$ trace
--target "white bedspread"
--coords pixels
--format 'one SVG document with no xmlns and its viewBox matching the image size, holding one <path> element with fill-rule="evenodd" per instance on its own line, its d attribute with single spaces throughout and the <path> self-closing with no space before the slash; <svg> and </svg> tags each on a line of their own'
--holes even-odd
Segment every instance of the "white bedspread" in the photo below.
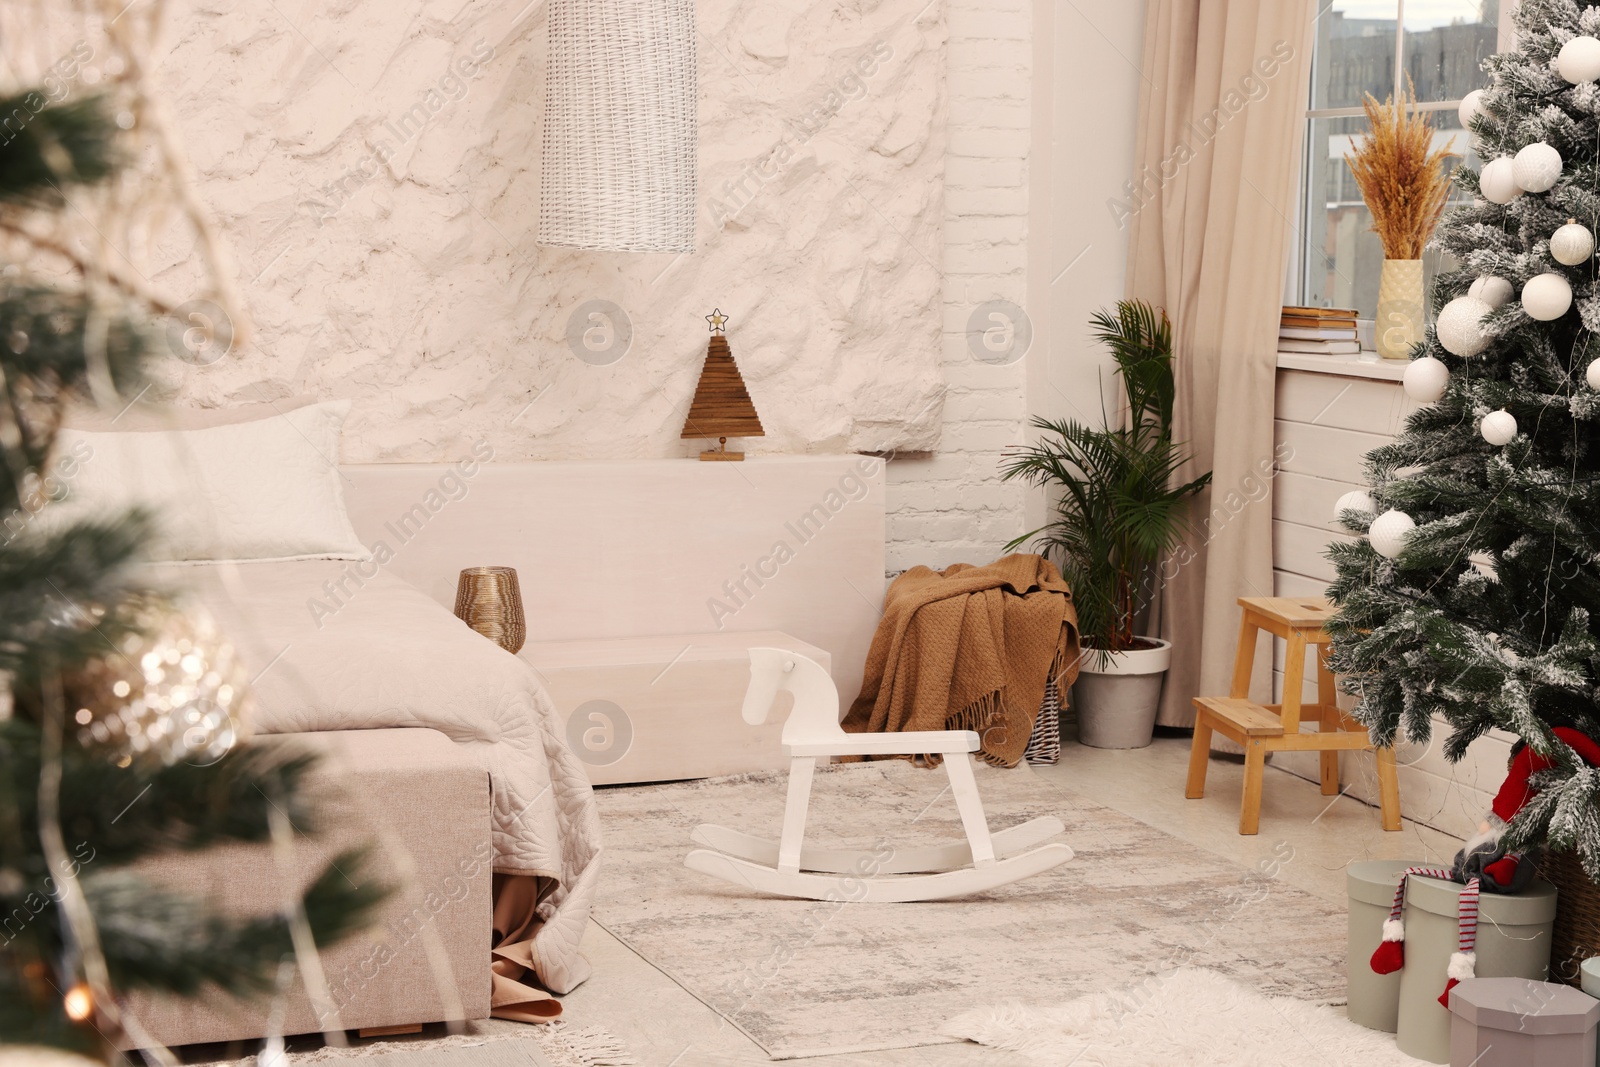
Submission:
<svg viewBox="0 0 1600 1067">
<path fill-rule="evenodd" d="M 555 993 L 566 993 L 588 977 L 589 965 L 577 952 L 595 894 L 600 850 L 599 819 L 587 776 L 565 743 L 555 709 L 533 668 L 477 634 L 417 588 L 381 572 L 358 585 L 350 579 L 331 587 L 354 565 L 336 560 L 162 568 L 161 575 L 196 593 L 255 670 L 253 730 L 265 733 L 405 727 L 431 727 L 468 748 L 492 777 L 496 872 L 543 876 L 559 884 L 537 904 L 542 923 L 533 939 L 533 965 L 538 978 Z"/>
</svg>

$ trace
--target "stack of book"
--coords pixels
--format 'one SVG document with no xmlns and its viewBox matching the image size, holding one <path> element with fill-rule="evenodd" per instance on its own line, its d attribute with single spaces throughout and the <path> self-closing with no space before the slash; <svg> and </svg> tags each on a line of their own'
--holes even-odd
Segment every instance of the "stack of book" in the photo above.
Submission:
<svg viewBox="0 0 1600 1067">
<path fill-rule="evenodd" d="M 1356 323 L 1357 310 L 1339 309 L 1283 306 L 1278 351 L 1283 352 L 1337 355 L 1360 353 Z"/>
</svg>

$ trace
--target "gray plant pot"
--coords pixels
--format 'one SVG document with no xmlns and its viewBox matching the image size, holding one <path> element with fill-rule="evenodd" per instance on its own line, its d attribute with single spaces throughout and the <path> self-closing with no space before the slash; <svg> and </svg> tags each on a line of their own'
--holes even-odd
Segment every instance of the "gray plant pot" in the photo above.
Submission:
<svg viewBox="0 0 1600 1067">
<path fill-rule="evenodd" d="M 1118 749 L 1143 748 L 1151 743 L 1165 673 L 1170 663 L 1171 642 L 1157 640 L 1157 648 L 1109 654 L 1086 649 L 1078 678 L 1073 687 L 1072 700 L 1079 727 L 1079 739 L 1082 744 L 1097 748 Z"/>
</svg>

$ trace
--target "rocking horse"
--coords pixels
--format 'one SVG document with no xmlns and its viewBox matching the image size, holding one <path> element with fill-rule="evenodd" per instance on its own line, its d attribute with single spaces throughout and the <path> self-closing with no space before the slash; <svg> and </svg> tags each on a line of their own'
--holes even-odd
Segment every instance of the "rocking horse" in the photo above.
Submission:
<svg viewBox="0 0 1600 1067">
<path fill-rule="evenodd" d="M 742 706 L 743 720 L 754 726 L 765 721 L 780 688 L 793 693 L 793 706 L 782 732 L 783 750 L 791 762 L 781 838 L 775 842 L 716 825 L 699 825 L 690 838 L 698 847 L 685 857 L 688 868 L 767 894 L 804 899 L 903 902 L 954 898 L 988 890 L 1043 872 L 1073 858 L 1073 850 L 1064 843 L 1041 844 L 1065 829 L 1059 818 L 1041 817 L 990 835 L 968 755 L 979 749 L 979 735 L 971 730 L 851 734 L 840 728 L 838 693 L 826 669 L 802 655 L 778 648 L 751 648 L 751 681 Z M 966 841 L 892 850 L 857 850 L 805 847 L 802 840 L 816 761 L 839 755 L 915 755 L 940 754 L 966 834 Z"/>
</svg>

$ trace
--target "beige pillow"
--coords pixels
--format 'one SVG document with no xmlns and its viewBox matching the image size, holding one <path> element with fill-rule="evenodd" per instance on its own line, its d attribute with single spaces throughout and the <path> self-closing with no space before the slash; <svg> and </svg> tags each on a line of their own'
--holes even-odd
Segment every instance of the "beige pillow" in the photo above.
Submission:
<svg viewBox="0 0 1600 1067">
<path fill-rule="evenodd" d="M 340 432 L 352 402 L 344 399 L 279 410 L 271 405 L 252 405 L 256 418 L 197 428 L 122 431 L 65 427 L 56 438 L 57 453 L 78 458 L 76 473 L 66 483 L 65 498 L 44 508 L 35 521 L 45 535 L 70 523 L 116 515 L 138 505 L 153 513 L 159 531 L 150 558 L 165 561 L 222 561 L 368 558 L 345 511 L 339 472 Z"/>
<path fill-rule="evenodd" d="M 63 417 L 63 428 L 93 432 L 137 432 L 197 430 L 249 422 L 288 412 L 318 402 L 318 398 L 310 395 L 298 395 L 274 401 L 213 408 L 182 408 L 136 402 L 120 412 L 86 405 L 69 405 Z"/>
</svg>

